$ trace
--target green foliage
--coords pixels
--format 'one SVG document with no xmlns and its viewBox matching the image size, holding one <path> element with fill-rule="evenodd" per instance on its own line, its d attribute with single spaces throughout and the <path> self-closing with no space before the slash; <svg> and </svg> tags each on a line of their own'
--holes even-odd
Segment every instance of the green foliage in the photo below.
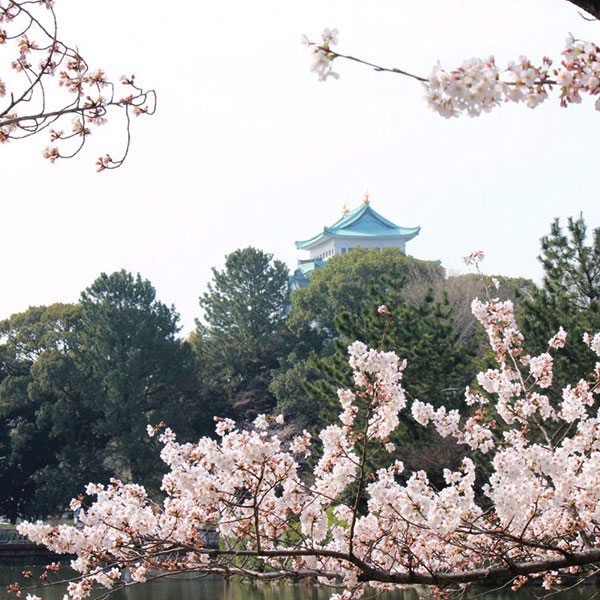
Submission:
<svg viewBox="0 0 600 600">
<path fill-rule="evenodd" d="M 0 421 L 3 429 L 0 435 L 0 511 L 14 520 L 17 516 L 38 517 L 62 511 L 89 481 L 106 481 L 112 476 L 140 481 L 156 492 L 163 469 L 156 446 L 146 434 L 146 425 L 165 421 L 184 439 L 194 439 L 208 420 L 198 397 L 194 358 L 190 345 L 176 338 L 178 317 L 174 310 L 157 301 L 151 283 L 122 270 L 111 275 L 102 274 L 81 296 L 81 303 L 76 305 L 57 304 L 47 307 L 34 307 L 0 323 Z"/>
<path fill-rule="evenodd" d="M 292 305 L 288 322 L 289 327 L 297 333 L 311 329 L 321 335 L 323 339 L 336 336 L 335 316 L 347 311 L 353 314 L 359 314 L 370 286 L 380 281 L 382 277 L 405 278 L 407 282 L 405 289 L 405 297 L 416 302 L 422 299 L 425 290 L 444 278 L 443 269 L 434 263 L 421 261 L 408 257 L 396 248 L 386 248 L 380 251 L 356 248 L 346 254 L 333 256 L 324 267 L 315 271 L 312 276 L 309 286 L 303 289 L 295 290 L 291 296 Z"/>
<path fill-rule="evenodd" d="M 146 434 L 146 425 L 165 421 L 176 431 L 189 432 L 191 392 L 195 386 L 192 351 L 188 343 L 177 340 L 178 316 L 173 307 L 169 307 L 156 299 L 155 290 L 149 281 L 122 270 L 109 275 L 103 273 L 81 295 L 82 341 L 81 355 L 89 367 L 95 396 L 102 415 L 98 425 L 100 432 L 111 440 L 111 466 L 124 477 L 154 487 L 158 484 L 160 460 L 153 443 Z"/>
<path fill-rule="evenodd" d="M 0 383 L 0 420 L 2 424 L 0 443 L 0 511 L 13 520 L 19 516 L 43 516 L 64 508 L 71 497 L 77 495 L 88 481 L 106 479 L 108 474 L 104 464 L 106 441 L 94 428 L 98 413 L 97 406 L 89 396 L 88 367 L 76 355 L 81 343 L 81 311 L 78 305 L 55 304 L 48 307 L 33 307 L 2 322 L 0 326 L 0 362 L 4 376 Z"/>
<path fill-rule="evenodd" d="M 405 279 L 396 277 L 383 277 L 378 285 L 371 286 L 359 312 L 355 314 L 344 312 L 335 319 L 338 336 L 335 342 L 333 355 L 312 356 L 312 364 L 321 374 L 320 380 L 303 382 L 311 401 L 306 410 L 319 414 L 318 428 L 335 420 L 340 411 L 336 391 L 338 387 L 352 387 L 352 376 L 348 361 L 347 346 L 355 340 L 363 341 L 367 346 L 395 352 L 402 359 L 408 360 L 402 381 L 409 400 L 414 398 L 451 408 L 459 407 L 464 387 L 471 382 L 474 374 L 474 353 L 471 348 L 458 341 L 458 335 L 453 328 L 452 317 L 447 298 L 437 302 L 430 290 L 417 305 L 407 302 L 404 296 Z M 441 484 L 441 466 L 458 463 L 462 455 L 454 444 L 448 444 L 433 432 L 424 429 L 414 422 L 408 411 L 402 411 L 400 426 L 392 438 L 408 471 L 426 469 L 433 482 Z M 386 304 L 389 313 L 378 313 L 378 306 Z"/>
<path fill-rule="evenodd" d="M 600 227 L 593 231 L 591 245 L 587 245 L 587 230 L 583 216 L 576 219 L 569 218 L 565 232 L 562 228 L 558 219 L 552 223 L 550 234 L 541 239 L 542 253 L 539 258 L 544 268 L 543 285 L 521 295 L 518 315 L 527 343 L 527 349 L 532 355 L 547 351 L 548 341 L 562 326 L 568 333 L 566 347 L 555 354 L 555 380 L 548 393 L 555 400 L 560 399 L 563 386 L 578 381 L 582 373 L 590 373 L 595 363 L 594 355 L 582 341 L 582 334 L 587 331 L 593 334 L 600 329 Z"/>
<path fill-rule="evenodd" d="M 541 240 L 542 248 L 542 254 L 540 258 L 544 268 L 544 287 L 550 292 L 563 294 L 569 306 L 573 309 L 580 311 L 591 308 L 600 298 L 600 228 L 596 228 L 593 232 L 593 240 L 590 246 L 586 245 L 587 229 L 584 219 L 581 215 L 578 219 L 568 218 L 567 234 L 562 231 L 558 218 L 553 222 L 550 234 Z"/>
<path fill-rule="evenodd" d="M 309 430 L 315 427 L 319 421 L 319 411 L 315 409 L 314 404 L 306 390 L 307 385 L 322 377 L 319 371 L 308 357 L 303 357 L 293 350 L 288 356 L 280 357 L 279 368 L 274 374 L 269 389 L 277 400 L 276 412 L 283 415 L 287 423 L 292 425 L 295 430 L 301 431 L 305 429 Z"/>
<path fill-rule="evenodd" d="M 263 251 L 250 247 L 237 250 L 226 257 L 225 268 L 221 271 L 213 268 L 213 279 L 208 286 L 208 290 L 200 299 L 200 305 L 204 311 L 204 323 L 197 322 L 195 348 L 204 376 L 203 382 L 214 398 L 216 414 L 233 417 L 238 420 L 253 418 L 260 412 L 267 412 L 274 407 L 274 398 L 268 388 L 271 378 L 271 371 L 278 366 L 278 357 L 289 353 L 290 335 L 285 324 L 285 318 L 289 302 L 288 271 L 284 264 Z"/>
</svg>

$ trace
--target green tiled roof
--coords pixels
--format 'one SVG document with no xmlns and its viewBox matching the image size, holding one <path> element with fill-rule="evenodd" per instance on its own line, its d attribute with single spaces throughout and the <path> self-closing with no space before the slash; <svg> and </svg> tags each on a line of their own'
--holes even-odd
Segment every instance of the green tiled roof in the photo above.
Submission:
<svg viewBox="0 0 600 600">
<path fill-rule="evenodd" d="M 290 284 L 291 290 L 305 287 L 309 284 L 311 276 L 315 269 L 325 266 L 326 261 L 319 259 L 307 259 L 298 261 L 298 267 L 290 278 Z"/>
<path fill-rule="evenodd" d="M 420 227 L 407 228 L 398 226 L 388 220 L 372 209 L 369 203 L 365 203 L 358 208 L 346 214 L 330 227 L 324 227 L 323 231 L 310 239 L 295 242 L 298 249 L 307 249 L 326 238 L 333 237 L 349 238 L 355 240 L 362 238 L 401 238 L 405 241 L 412 239 L 420 232 Z"/>
</svg>

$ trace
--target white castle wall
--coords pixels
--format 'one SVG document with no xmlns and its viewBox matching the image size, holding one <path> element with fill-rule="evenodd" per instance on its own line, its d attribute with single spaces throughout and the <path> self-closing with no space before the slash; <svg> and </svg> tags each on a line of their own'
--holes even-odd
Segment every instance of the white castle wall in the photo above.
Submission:
<svg viewBox="0 0 600 600">
<path fill-rule="evenodd" d="M 336 254 L 343 254 L 356 247 L 360 247 L 368 249 L 381 249 L 391 247 L 399 248 L 403 252 L 405 252 L 405 241 L 401 239 L 378 238 L 360 239 L 353 240 L 348 238 L 329 238 L 310 250 L 310 259 L 318 259 L 327 260 Z"/>
</svg>

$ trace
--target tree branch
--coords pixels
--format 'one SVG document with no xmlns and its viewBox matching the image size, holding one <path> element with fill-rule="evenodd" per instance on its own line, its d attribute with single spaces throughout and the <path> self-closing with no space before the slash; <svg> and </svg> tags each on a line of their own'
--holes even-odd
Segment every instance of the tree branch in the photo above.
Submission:
<svg viewBox="0 0 600 600">
<path fill-rule="evenodd" d="M 568 0 L 573 4 L 584 10 L 591 15 L 593 15 L 596 19 L 600 19 L 600 1 L 594 0 Z"/>
</svg>

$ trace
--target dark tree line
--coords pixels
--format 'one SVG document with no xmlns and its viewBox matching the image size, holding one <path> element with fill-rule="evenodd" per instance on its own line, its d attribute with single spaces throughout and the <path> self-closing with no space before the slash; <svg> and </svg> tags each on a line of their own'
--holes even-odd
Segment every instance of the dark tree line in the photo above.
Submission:
<svg viewBox="0 0 600 600">
<path fill-rule="evenodd" d="M 159 301 L 150 282 L 125 271 L 100 275 L 81 295 L 79 303 L 30 308 L 0 322 L 0 513 L 10 518 L 45 516 L 62 512 L 89 481 L 107 481 L 112 477 L 141 482 L 158 497 L 162 471 L 157 442 L 146 434 L 146 427 L 165 421 L 183 441 L 213 434 L 215 414 L 246 423 L 261 413 L 282 412 L 287 419 L 282 435 L 322 426 L 337 417 L 336 387 L 350 385 L 346 346 L 356 338 L 408 359 L 404 385 L 412 397 L 452 407 L 462 404 L 462 390 L 486 362 L 486 342 L 466 309 L 474 295 L 484 294 L 484 284 L 473 276 L 446 278 L 442 267 L 407 257 L 397 250 L 369 251 L 360 249 L 332 258 L 326 266 L 316 271 L 309 287 L 290 293 L 288 268 L 269 254 L 250 247 L 230 253 L 222 270 L 213 269 L 213 278 L 199 302 L 204 316 L 187 340 L 180 338 L 177 311 Z M 592 352 L 581 341 L 584 330 L 594 334 L 600 327 L 600 228 L 593 231 L 592 245 L 587 243 L 585 222 L 582 218 L 569 220 L 565 232 L 556 221 L 542 243 L 543 285 L 536 286 L 526 280 L 501 278 L 500 296 L 518 298 L 518 313 L 531 355 L 542 351 L 561 324 L 570 334 L 566 347 L 558 359 L 560 377 L 550 391 L 553 401 L 559 401 L 562 388 L 574 374 L 594 367 Z M 409 467 L 426 469 L 435 482 L 439 465 L 453 460 L 443 439 L 416 428 L 407 413 L 395 443 L 400 457 Z M 384 303 L 389 312 L 377 312 Z"/>
<path fill-rule="evenodd" d="M 68 505 L 68 499 L 81 492 L 86 481 L 106 481 L 111 475 L 144 481 L 152 490 L 158 487 L 158 456 L 145 433 L 148 422 L 167 421 L 189 437 L 201 422 L 192 350 L 188 343 L 177 338 L 178 317 L 174 309 L 156 300 L 154 289 L 149 282 L 124 271 L 109 275 L 103 274 L 82 293 L 79 304 L 57 304 L 47 307 L 33 307 L 0 323 L 0 361 L 2 376 L 0 384 L 0 417 L 2 421 L 2 437 L 0 451 L 0 511 L 12 519 L 22 515 L 40 516 L 58 511 Z"/>
<path fill-rule="evenodd" d="M 0 322 L 0 513 L 14 520 L 20 516 L 39 517 L 62 512 L 90 481 L 106 482 L 112 477 L 143 483 L 153 495 L 159 495 L 162 470 L 158 443 L 147 435 L 147 426 L 165 422 L 185 441 L 214 432 L 213 414 L 244 420 L 273 409 L 276 401 L 268 389 L 271 370 L 278 366 L 277 356 L 287 348 L 289 334 L 283 323 L 288 306 L 288 271 L 281 262 L 258 250 L 249 248 L 231 253 L 222 272 L 214 270 L 214 281 L 200 300 L 206 318 L 189 340 L 179 338 L 179 317 L 174 308 L 158 301 L 152 283 L 125 271 L 101 275 L 81 294 L 79 303 L 34 307 Z"/>
</svg>

